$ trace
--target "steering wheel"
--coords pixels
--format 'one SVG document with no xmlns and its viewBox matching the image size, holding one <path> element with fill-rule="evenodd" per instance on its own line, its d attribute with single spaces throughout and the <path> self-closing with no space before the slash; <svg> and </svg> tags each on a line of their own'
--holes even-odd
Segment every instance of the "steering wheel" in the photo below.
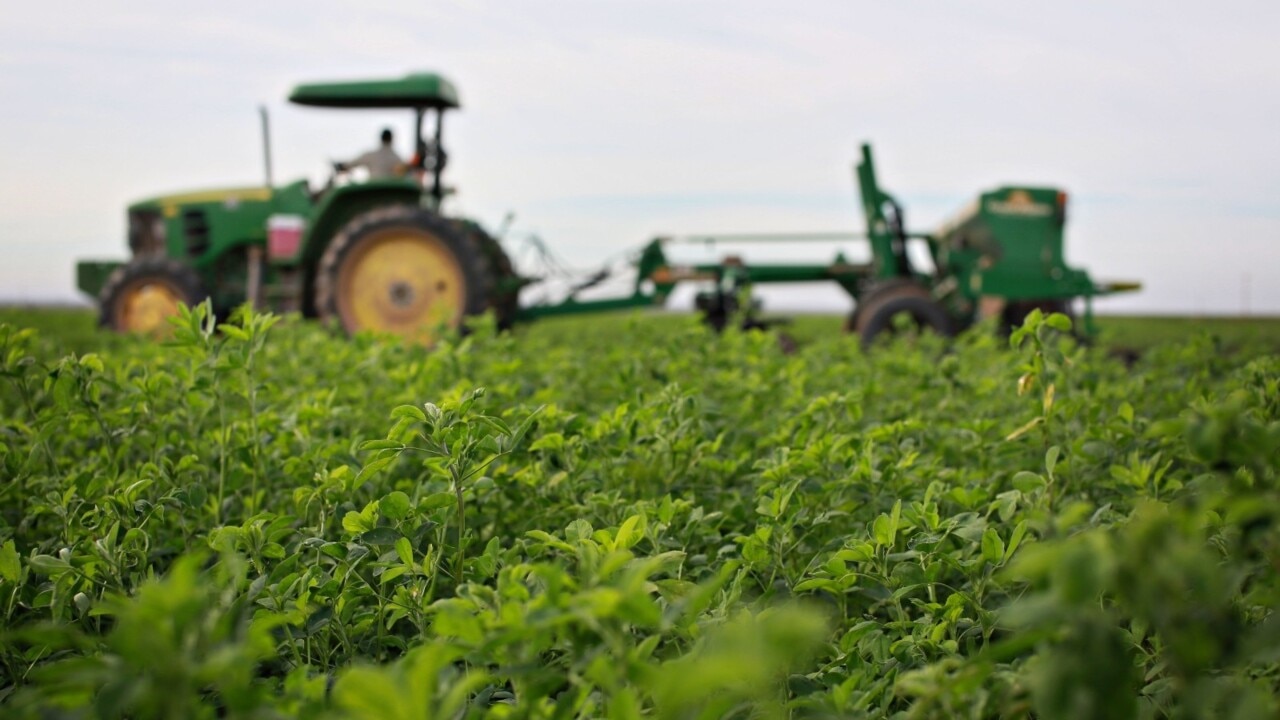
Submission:
<svg viewBox="0 0 1280 720">
<path fill-rule="evenodd" d="M 329 190 L 337 186 L 340 180 L 350 172 L 350 168 L 343 162 L 334 160 L 330 160 L 331 171 L 324 186 L 325 191 Z"/>
</svg>

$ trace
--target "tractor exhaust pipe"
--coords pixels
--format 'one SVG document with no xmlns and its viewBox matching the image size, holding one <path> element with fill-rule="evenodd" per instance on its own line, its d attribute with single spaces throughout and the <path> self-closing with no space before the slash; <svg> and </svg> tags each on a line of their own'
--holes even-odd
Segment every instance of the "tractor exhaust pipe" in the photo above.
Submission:
<svg viewBox="0 0 1280 720">
<path fill-rule="evenodd" d="M 263 248 L 258 245 L 252 245 L 248 248 L 246 285 L 247 295 L 247 301 L 251 309 L 256 310 L 260 307 L 262 282 Z M 273 174 L 268 110 L 265 105 L 260 105 L 259 109 L 263 146 L 265 181 L 266 188 L 270 192 L 273 186 Z"/>
<path fill-rule="evenodd" d="M 265 172 L 265 184 L 268 189 L 273 188 L 273 174 L 270 135 L 268 110 L 265 105 L 260 105 L 259 110 L 263 145 Z"/>
</svg>

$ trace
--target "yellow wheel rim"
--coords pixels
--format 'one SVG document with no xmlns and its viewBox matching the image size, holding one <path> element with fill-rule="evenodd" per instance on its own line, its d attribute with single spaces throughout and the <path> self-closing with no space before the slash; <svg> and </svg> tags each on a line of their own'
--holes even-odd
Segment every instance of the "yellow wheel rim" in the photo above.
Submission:
<svg viewBox="0 0 1280 720">
<path fill-rule="evenodd" d="M 156 335 L 168 333 L 170 326 L 166 320 L 178 314 L 182 296 L 178 290 L 167 283 L 156 280 L 142 280 L 125 289 L 121 294 L 116 313 L 116 328 L 128 332 Z"/>
<path fill-rule="evenodd" d="M 425 343 L 433 343 L 442 327 L 455 328 L 460 324 L 465 311 L 466 281 L 461 268 L 453 253 L 440 239 L 426 232 L 398 228 L 375 234 L 361 241 L 341 265 L 337 285 L 337 309 L 344 326 L 351 331 L 369 330 L 391 333 Z"/>
</svg>

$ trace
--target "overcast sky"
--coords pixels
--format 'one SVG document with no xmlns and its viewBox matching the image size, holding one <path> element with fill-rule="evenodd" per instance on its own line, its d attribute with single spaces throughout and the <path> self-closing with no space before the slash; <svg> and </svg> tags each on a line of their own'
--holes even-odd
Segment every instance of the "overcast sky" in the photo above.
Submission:
<svg viewBox="0 0 1280 720">
<path fill-rule="evenodd" d="M 584 268 L 666 233 L 862 230 L 851 170 L 860 141 L 873 142 L 882 183 L 903 200 L 912 229 L 930 230 L 983 190 L 1009 182 L 1059 186 L 1071 193 L 1066 257 L 1098 279 L 1140 279 L 1143 292 L 1098 302 L 1102 312 L 1280 313 L 1280 2 L 797 2 L 667 0 L 531 2 L 477 0 L 343 3 L 324 0 L 253 2 L 51 2 L 8 7 L 0 29 L 0 300 L 72 300 L 76 257 L 124 257 L 124 205 L 163 192 L 262 182 L 262 158 L 256 107 L 265 103 L 272 115 L 276 178 L 323 181 L 328 163 L 370 149 L 384 124 L 399 129 L 401 153 L 408 153 L 408 113 L 292 108 L 283 100 L 297 81 L 399 76 L 410 70 L 438 70 L 458 84 L 464 109 L 447 118 L 448 182 L 459 189 L 450 208 L 496 228 L 508 210 L 516 214 L 512 237 L 536 232 L 573 265 Z M 796 249 L 798 260 L 828 260 L 838 247 Z M 843 302 L 837 290 L 812 292 L 817 305 Z"/>
</svg>

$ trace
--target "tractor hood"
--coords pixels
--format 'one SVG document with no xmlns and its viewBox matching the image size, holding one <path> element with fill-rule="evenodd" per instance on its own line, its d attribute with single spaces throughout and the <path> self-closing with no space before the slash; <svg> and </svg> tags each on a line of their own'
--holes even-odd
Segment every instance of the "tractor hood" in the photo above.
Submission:
<svg viewBox="0 0 1280 720">
<path fill-rule="evenodd" d="M 454 84 L 436 73 L 416 73 L 397 79 L 310 83 L 297 86 L 289 96 L 290 102 L 302 105 L 337 108 L 428 108 L 443 109 L 459 107 L 458 94 Z"/>
<path fill-rule="evenodd" d="M 129 246 L 134 256 L 158 254 L 186 260 L 201 268 L 218 261 L 241 246 L 266 242 L 268 220 L 274 214 L 306 217 L 311 208 L 311 200 L 306 181 L 301 180 L 270 189 L 261 185 L 207 190 L 161 195 L 131 203 L 127 211 Z"/>
<path fill-rule="evenodd" d="M 221 204 L 230 210 L 246 202 L 263 202 L 271 199 L 273 191 L 260 185 L 254 186 L 187 192 L 149 198 L 132 203 L 129 207 L 129 211 L 158 209 L 166 215 L 171 217 L 179 208 L 196 204 Z"/>
</svg>

